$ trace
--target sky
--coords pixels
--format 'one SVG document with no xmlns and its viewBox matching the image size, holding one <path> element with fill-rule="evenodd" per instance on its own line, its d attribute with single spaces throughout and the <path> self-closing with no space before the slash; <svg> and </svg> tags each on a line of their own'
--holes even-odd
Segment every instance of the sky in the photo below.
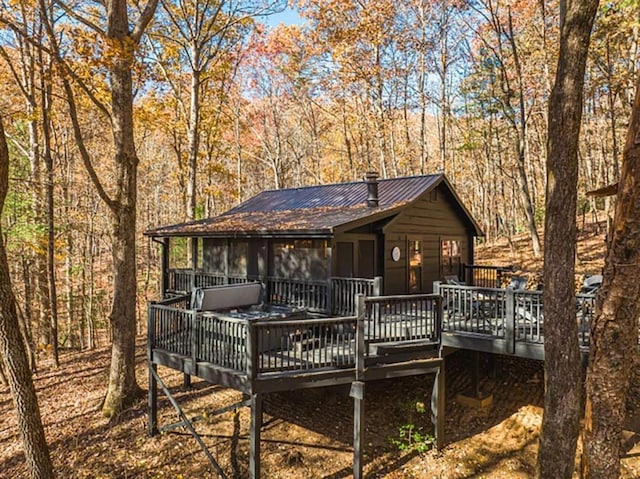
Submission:
<svg viewBox="0 0 640 479">
<path fill-rule="evenodd" d="M 274 27 L 280 24 L 290 25 L 294 25 L 304 23 L 304 21 L 298 14 L 297 10 L 290 8 L 286 8 L 283 12 L 276 14 L 270 16 L 264 17 L 264 23 L 270 27 Z"/>
</svg>

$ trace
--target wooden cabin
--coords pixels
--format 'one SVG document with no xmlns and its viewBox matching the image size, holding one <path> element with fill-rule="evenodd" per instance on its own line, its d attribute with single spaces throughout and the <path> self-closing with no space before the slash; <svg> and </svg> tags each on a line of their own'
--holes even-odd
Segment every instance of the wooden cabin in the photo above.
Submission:
<svg viewBox="0 0 640 479">
<path fill-rule="evenodd" d="M 431 411 L 437 448 L 444 444 L 445 366 L 443 354 L 459 349 L 474 351 L 470 368 L 472 397 L 479 398 L 480 352 L 544 359 L 544 314 L 542 293 L 504 284 L 513 271 L 503 267 L 473 265 L 473 239 L 483 234 L 443 174 L 379 180 L 375 174 L 368 174 L 365 181 L 263 192 L 219 217 L 153 229 L 145 233 L 163 245 L 163 300 L 148 304 L 148 342 L 149 388 L 148 433 L 152 435 L 184 426 L 194 437 L 221 478 L 225 474 L 192 425 L 197 421 L 243 406 L 250 406 L 249 445 L 249 477 L 261 478 L 260 455 L 264 397 L 273 392 L 350 383 L 349 395 L 353 400 L 353 478 L 363 478 L 365 439 L 365 393 L 367 381 L 435 373 L 431 395 Z M 182 372 L 188 385 L 191 376 L 243 392 L 242 402 L 189 419 L 161 378 L 158 365 Z M 576 312 L 581 350 L 586 357 L 590 339 L 589 325 L 596 305 L 593 293 L 576 295 Z M 160 427 L 158 413 L 158 389 L 162 390 L 178 413 L 179 421 Z M 174 254 L 189 252 L 188 265 L 174 263 Z M 455 274 L 466 283 L 440 282 Z"/>
<path fill-rule="evenodd" d="M 265 191 L 217 217 L 151 229 L 145 233 L 163 245 L 163 295 L 181 294 L 198 287 L 257 280 L 266 283 L 270 299 L 306 307 L 313 311 L 328 314 L 353 314 L 352 299 L 355 293 L 386 295 L 431 293 L 433 282 L 452 275 L 461 276 L 463 263 L 473 264 L 474 237 L 484 234 L 443 174 L 415 176 L 380 180 L 376 173 L 367 173 L 364 181 Z M 190 258 L 180 264 L 173 259 L 188 250 Z"/>
</svg>

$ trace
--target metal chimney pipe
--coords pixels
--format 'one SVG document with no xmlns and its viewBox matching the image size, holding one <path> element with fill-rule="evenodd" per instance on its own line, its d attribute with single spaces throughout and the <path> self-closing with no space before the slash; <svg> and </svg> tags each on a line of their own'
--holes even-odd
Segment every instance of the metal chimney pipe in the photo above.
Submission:
<svg viewBox="0 0 640 479">
<path fill-rule="evenodd" d="M 368 194 L 367 201 L 367 206 L 372 207 L 376 207 L 379 205 L 378 186 L 378 173 L 374 171 L 366 172 L 365 181 L 367 185 L 367 190 Z"/>
</svg>

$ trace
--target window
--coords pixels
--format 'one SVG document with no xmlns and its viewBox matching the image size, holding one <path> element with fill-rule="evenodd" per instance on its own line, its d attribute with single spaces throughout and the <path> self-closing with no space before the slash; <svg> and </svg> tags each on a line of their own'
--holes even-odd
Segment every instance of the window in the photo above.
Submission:
<svg viewBox="0 0 640 479">
<path fill-rule="evenodd" d="M 441 243 L 441 278 L 448 276 L 459 275 L 461 270 L 461 242 L 458 240 L 443 240 Z"/>
<path fill-rule="evenodd" d="M 422 292 L 422 266 L 423 262 L 421 241 L 417 240 L 410 240 L 408 245 L 409 271 L 409 279 L 408 284 L 409 293 L 415 293 Z"/>
</svg>

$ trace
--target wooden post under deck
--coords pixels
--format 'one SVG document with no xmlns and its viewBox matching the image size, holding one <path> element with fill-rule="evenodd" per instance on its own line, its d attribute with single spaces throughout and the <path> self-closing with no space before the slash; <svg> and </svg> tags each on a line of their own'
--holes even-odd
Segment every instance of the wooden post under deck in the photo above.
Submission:
<svg viewBox="0 0 640 479">
<path fill-rule="evenodd" d="M 481 398 L 480 385 L 480 352 L 476 351 L 471 351 L 471 373 L 472 393 L 474 398 Z"/>
<path fill-rule="evenodd" d="M 365 405 L 364 401 L 365 383 L 361 381 L 356 381 L 351 384 L 350 396 L 354 399 L 354 420 L 353 424 L 354 440 L 354 452 L 353 475 L 354 479 L 363 479 L 363 474 L 364 459 L 363 455 L 364 447 L 365 419 Z"/>
<path fill-rule="evenodd" d="M 157 365 L 153 361 L 153 355 L 152 350 L 155 341 L 154 329 L 154 325 L 152 321 L 151 309 L 149 308 L 147 315 L 147 329 L 148 333 L 147 346 L 148 378 L 148 434 L 152 437 L 158 434 L 158 390 L 156 378 L 157 372 Z M 163 259 L 166 250 L 163 243 Z"/>
<path fill-rule="evenodd" d="M 148 401 L 148 434 L 152 437 L 158 434 L 158 399 L 157 382 L 153 373 L 153 372 L 157 372 L 157 364 L 149 362 L 149 378 Z"/>
<path fill-rule="evenodd" d="M 354 438 L 353 442 L 354 452 L 353 475 L 354 479 L 362 479 L 363 475 L 364 458 L 363 455 L 364 449 L 365 415 L 364 392 L 365 392 L 364 373 L 365 340 L 364 335 L 365 301 L 365 296 L 361 294 L 357 294 L 355 299 L 356 307 L 357 324 L 356 329 L 356 345 L 355 358 L 356 364 L 355 377 L 356 381 L 351 384 L 350 396 L 354 399 Z"/>
<path fill-rule="evenodd" d="M 258 393 L 252 393 L 250 396 L 250 407 L 251 411 L 249 447 L 249 475 L 251 479 L 260 479 L 261 468 L 260 461 L 261 438 L 260 440 L 263 417 L 263 395 Z"/>
<path fill-rule="evenodd" d="M 436 447 L 439 451 L 443 448 L 445 441 L 445 361 L 443 357 L 433 385 L 431 403 L 432 419 L 434 427 L 434 432 L 436 443 Z"/>
</svg>

